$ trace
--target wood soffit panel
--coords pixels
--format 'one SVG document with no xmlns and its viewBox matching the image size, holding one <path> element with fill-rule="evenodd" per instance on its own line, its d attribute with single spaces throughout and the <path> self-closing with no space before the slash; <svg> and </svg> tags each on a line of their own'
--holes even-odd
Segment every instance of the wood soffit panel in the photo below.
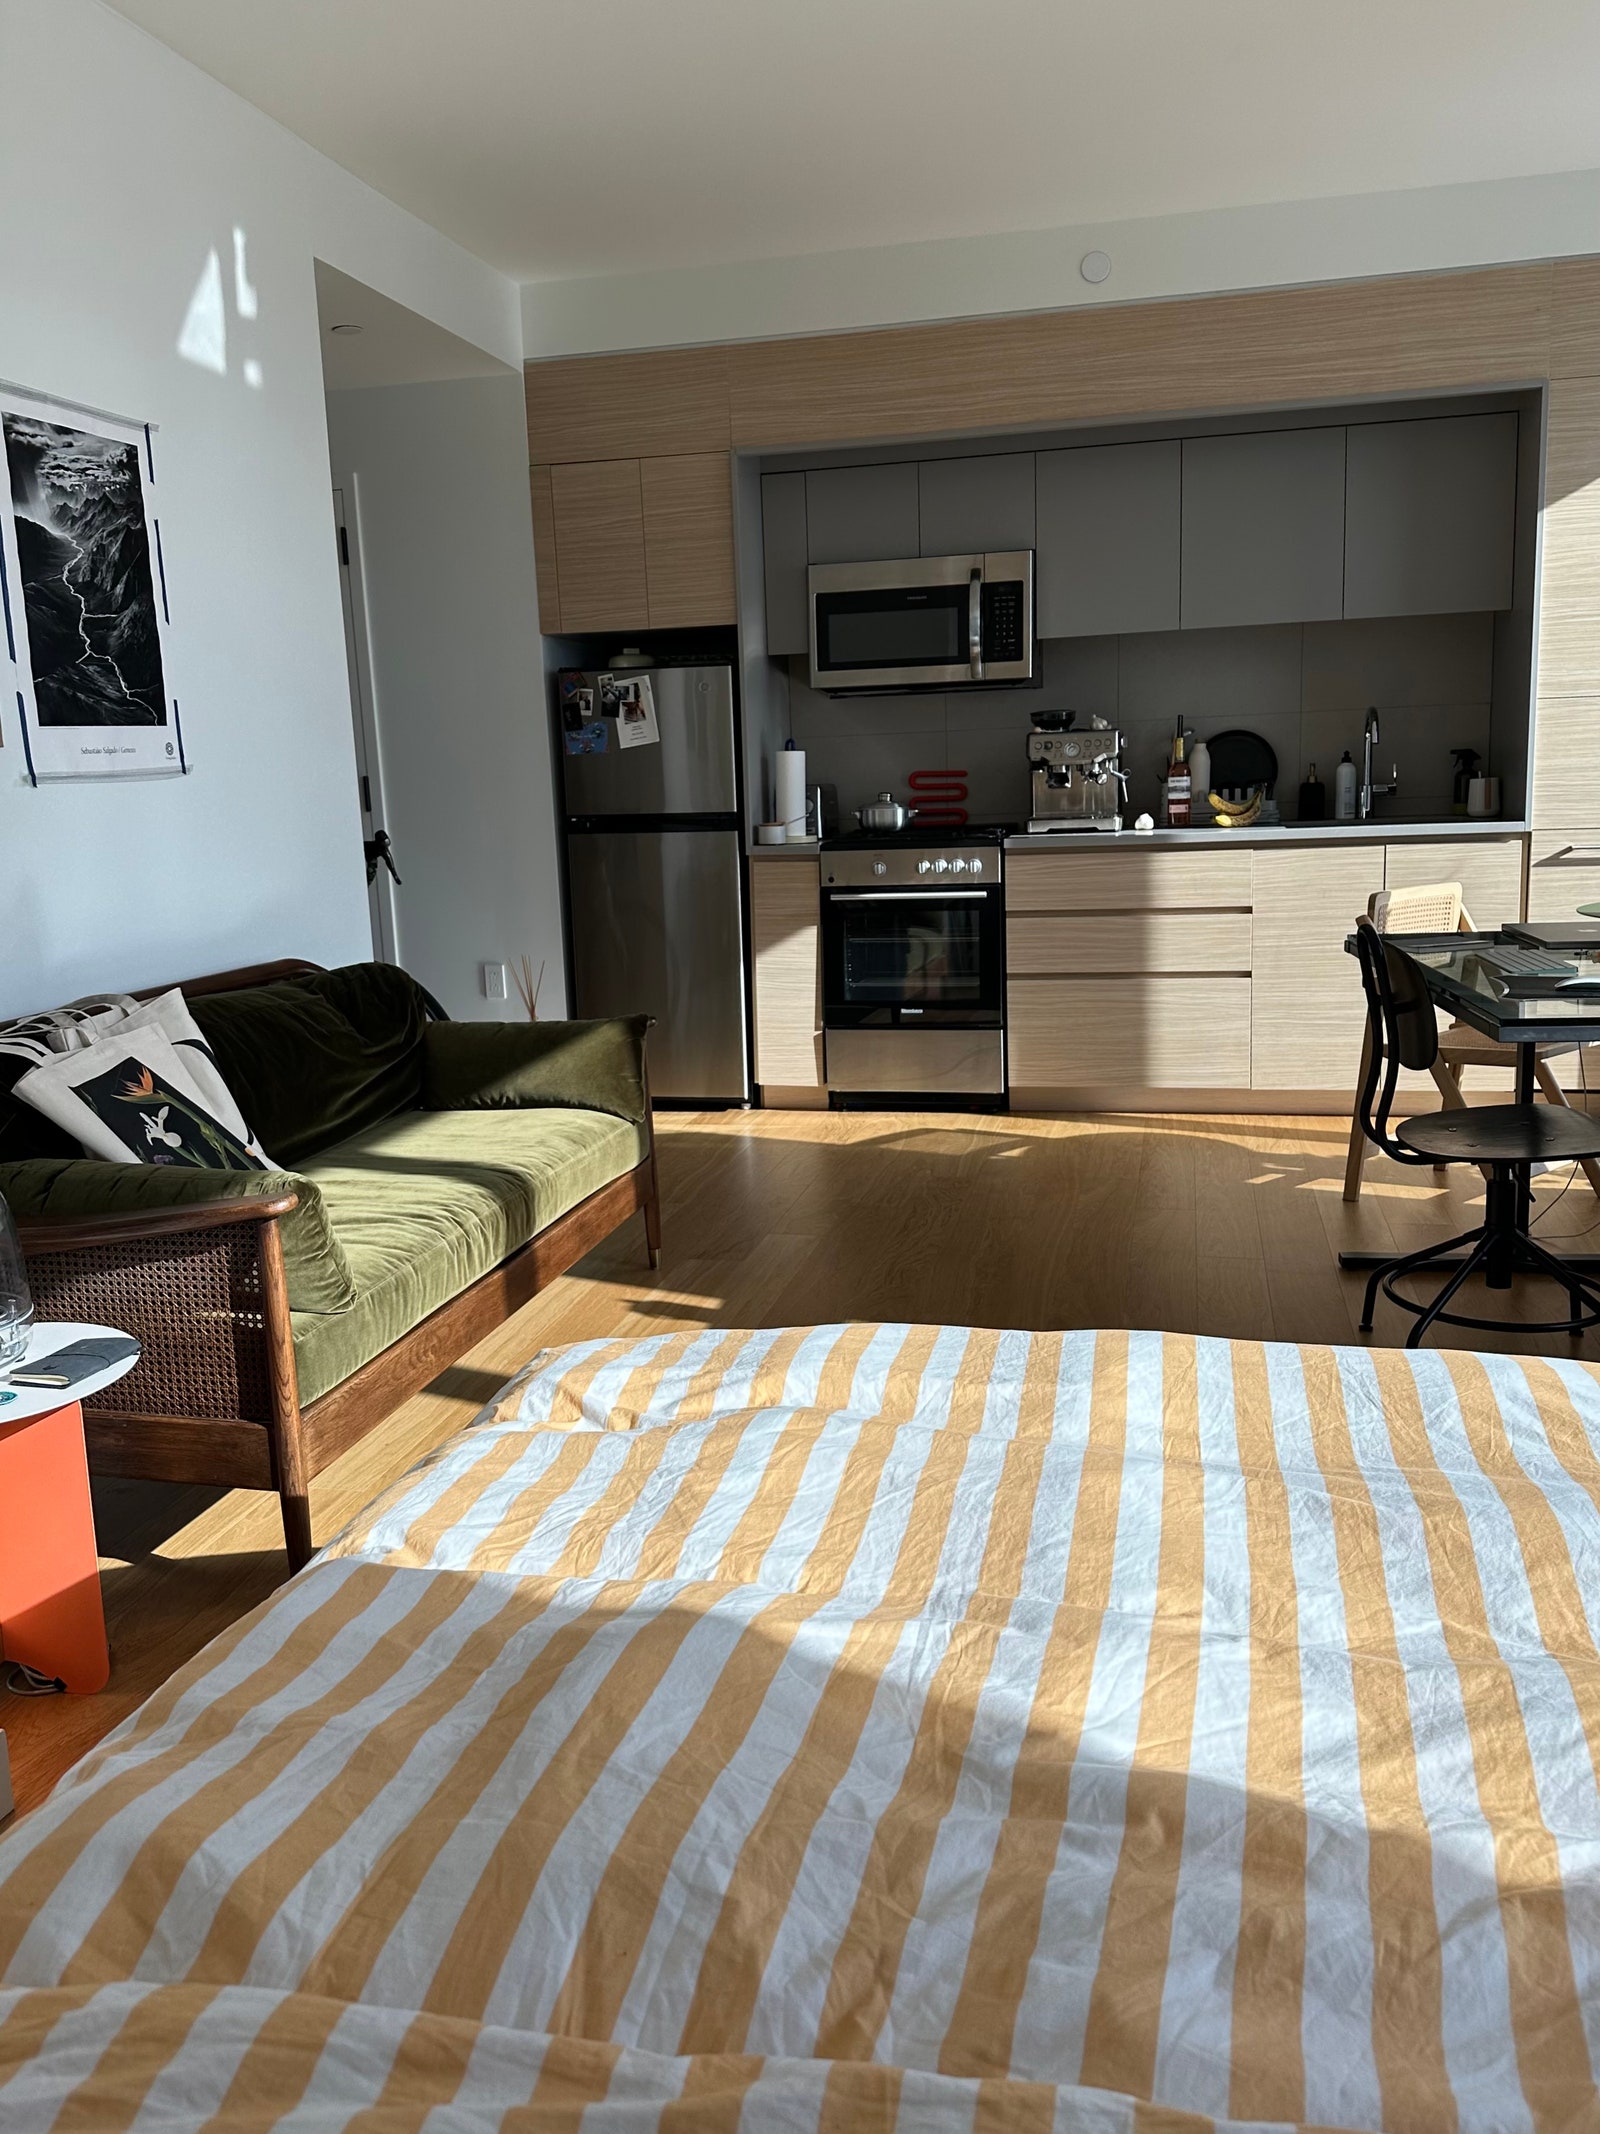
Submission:
<svg viewBox="0 0 1600 2134">
<path fill-rule="evenodd" d="M 678 350 L 556 359 L 527 365 L 530 456 L 535 461 L 856 443 L 1162 415 L 1536 381 L 1550 375 L 1600 374 L 1600 259 L 1582 259 L 958 321 Z"/>
</svg>

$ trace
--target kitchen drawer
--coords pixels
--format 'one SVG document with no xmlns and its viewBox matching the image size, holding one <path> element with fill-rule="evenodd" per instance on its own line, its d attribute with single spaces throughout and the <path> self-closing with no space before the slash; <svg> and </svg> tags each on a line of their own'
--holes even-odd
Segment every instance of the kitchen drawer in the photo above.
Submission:
<svg viewBox="0 0 1600 2134">
<path fill-rule="evenodd" d="M 1144 1087 L 1249 1087 L 1251 982 L 1245 977 L 1128 976 L 1078 979 L 1016 978 L 1008 986 L 1008 1044 L 1012 1087 L 1039 1088 L 1116 1084 Z"/>
<path fill-rule="evenodd" d="M 1528 880 L 1528 917 L 1530 921 L 1557 921 L 1572 918 L 1579 903 L 1600 902 L 1600 827 L 1536 836 L 1531 847 Z"/>
<path fill-rule="evenodd" d="M 1166 973 L 1180 976 L 1222 972 L 1248 976 L 1251 968 L 1251 917 L 1248 910 L 1112 912 L 1097 915 L 1012 915 L 1007 928 L 1007 975 L 1071 977 L 1094 974 Z"/>
<path fill-rule="evenodd" d="M 1069 851 L 1043 853 L 1013 852 L 1006 853 L 1007 912 L 1036 912 L 1248 909 L 1251 903 L 1251 850 L 1213 847 L 1188 851 L 1171 846 L 1137 850 L 1106 850 L 1079 846 Z"/>
</svg>

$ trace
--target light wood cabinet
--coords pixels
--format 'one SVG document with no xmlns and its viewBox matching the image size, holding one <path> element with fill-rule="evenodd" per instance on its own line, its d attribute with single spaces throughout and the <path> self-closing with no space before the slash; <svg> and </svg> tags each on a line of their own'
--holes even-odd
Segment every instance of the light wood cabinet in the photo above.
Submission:
<svg viewBox="0 0 1600 2134">
<path fill-rule="evenodd" d="M 560 630 L 570 632 L 701 626 L 734 622 L 735 611 L 730 470 L 726 454 L 703 454 L 557 465 L 549 469 L 550 533 Z M 537 531 L 541 470 L 535 469 L 535 528 Z"/>
<path fill-rule="evenodd" d="M 1343 613 L 1345 430 L 1331 427 L 1183 439 L 1181 626 L 1185 629 L 1335 619 Z"/>
<path fill-rule="evenodd" d="M 1508 413 L 1352 425 L 1347 432 L 1343 611 L 1346 617 L 1410 616 L 1507 609 L 1511 607 L 1518 447 L 1518 416 Z"/>
<path fill-rule="evenodd" d="M 1534 837 L 1530 846 L 1527 897 L 1527 916 L 1530 921 L 1559 921 L 1572 918 L 1579 903 L 1600 902 L 1600 827 L 1593 826 Z"/>
<path fill-rule="evenodd" d="M 1538 695 L 1541 707 L 1547 694 L 1567 699 L 1600 695 L 1600 377 L 1557 380 L 1550 386 L 1540 569 Z M 1548 767 L 1540 761 L 1540 788 L 1544 786 Z"/>
<path fill-rule="evenodd" d="M 1062 852 L 1007 854 L 1006 895 L 1008 913 L 1167 910 L 1189 912 L 1198 909 L 1249 908 L 1253 891 L 1250 848 L 1153 846 L 1143 849 L 1100 850 L 1091 842 Z"/>
<path fill-rule="evenodd" d="M 730 350 L 724 345 L 530 361 L 524 368 L 530 459 L 546 464 L 730 451 L 731 443 L 729 400 Z"/>
<path fill-rule="evenodd" d="M 1600 820 L 1600 692 L 1570 696 L 1541 691 L 1536 715 L 1533 795 L 1529 818 L 1539 830 L 1581 829 Z"/>
<path fill-rule="evenodd" d="M 1342 945 L 1373 894 L 1384 886 L 1385 850 L 1377 844 L 1255 849 L 1253 853 L 1253 976 L 1251 1010 L 1251 1083 L 1259 1089 L 1354 1090 L 1357 1077 L 1365 1012 L 1358 967 Z"/>
<path fill-rule="evenodd" d="M 649 611 L 644 542 L 643 505 L 639 461 L 630 459 L 554 466 L 551 470 L 552 507 L 562 629 L 568 632 L 649 627 Z"/>
<path fill-rule="evenodd" d="M 1083 448 L 1041 452 L 1037 458 L 1037 609 L 1039 634 L 1044 638 L 1176 630 L 1180 620 L 1181 444 L 1176 439 Z"/>
<path fill-rule="evenodd" d="M 805 655 L 809 649 L 809 621 L 807 591 L 807 561 L 806 477 L 803 471 L 764 474 L 761 486 L 764 587 L 767 651 L 774 656 Z"/>
<path fill-rule="evenodd" d="M 1386 848 L 1384 886 L 1390 890 L 1454 881 L 1461 883 L 1464 906 L 1478 928 L 1491 928 L 1517 922 L 1523 917 L 1524 844 L 1521 839 L 1464 838 L 1456 840 L 1411 840 L 1391 842 Z"/>
<path fill-rule="evenodd" d="M 1098 1085 L 1104 1087 L 1247 1088 L 1251 1080 L 1251 983 L 1248 977 L 1130 975 L 1073 979 L 1016 977 L 1008 985 L 1009 1079 L 1014 1089 L 1054 1089 Z"/>
<path fill-rule="evenodd" d="M 731 624 L 736 620 L 730 459 L 726 453 L 645 458 L 640 464 L 643 529 L 650 628 L 657 629 Z"/>
<path fill-rule="evenodd" d="M 818 862 L 802 859 L 752 856 L 749 863 L 755 1065 L 755 1081 L 764 1088 L 819 1088 L 822 1083 L 819 983 L 819 926 L 820 870 Z"/>
<path fill-rule="evenodd" d="M 540 630 L 547 635 L 559 634 L 561 628 L 554 514 L 550 468 L 536 465 L 530 469 L 533 533 Z"/>
</svg>

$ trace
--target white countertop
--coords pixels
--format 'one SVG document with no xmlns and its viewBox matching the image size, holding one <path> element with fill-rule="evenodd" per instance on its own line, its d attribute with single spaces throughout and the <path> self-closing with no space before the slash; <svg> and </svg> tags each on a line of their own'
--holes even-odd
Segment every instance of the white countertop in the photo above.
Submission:
<svg viewBox="0 0 1600 2134">
<path fill-rule="evenodd" d="M 1080 831 L 1013 835 L 1005 840 L 1005 850 L 1017 852 L 1120 848 L 1151 845 L 1255 845 L 1314 842 L 1391 842 L 1409 839 L 1452 840 L 1471 837 L 1507 838 L 1527 834 L 1527 823 L 1481 818 L 1452 818 L 1441 821 L 1394 821 L 1295 823 L 1234 829 L 1198 828 L 1111 832 Z"/>
</svg>

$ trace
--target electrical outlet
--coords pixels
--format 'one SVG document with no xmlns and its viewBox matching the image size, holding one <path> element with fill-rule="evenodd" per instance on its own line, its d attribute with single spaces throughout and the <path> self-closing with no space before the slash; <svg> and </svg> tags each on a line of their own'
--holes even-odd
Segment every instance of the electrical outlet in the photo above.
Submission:
<svg viewBox="0 0 1600 2134">
<path fill-rule="evenodd" d="M 506 1000 L 508 996 L 508 984 L 506 967 L 503 962 L 484 962 L 481 967 L 482 986 L 485 997 L 491 1000 Z"/>
</svg>

